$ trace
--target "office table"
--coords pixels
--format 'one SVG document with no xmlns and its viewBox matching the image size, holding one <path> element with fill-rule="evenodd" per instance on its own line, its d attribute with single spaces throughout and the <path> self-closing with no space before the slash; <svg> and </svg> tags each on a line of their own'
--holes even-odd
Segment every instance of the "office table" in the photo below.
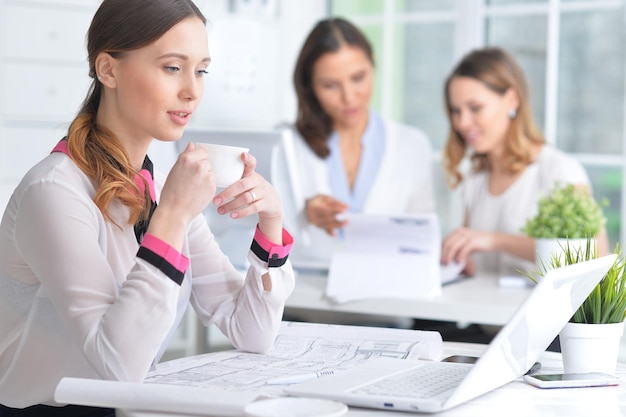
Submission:
<svg viewBox="0 0 626 417">
<path fill-rule="evenodd" d="M 525 417 L 539 416 L 544 417 L 607 417 L 626 416 L 626 382 L 617 387 L 575 388 L 559 389 L 541 389 L 528 385 L 519 379 L 511 382 L 493 391 L 450 410 L 432 415 L 440 417 L 488 417 L 492 416 Z M 444 357 L 452 354 L 471 355 L 480 355 L 487 345 L 464 343 L 444 342 Z M 346 417 L 370 417 L 389 416 L 402 417 L 410 415 L 430 415 L 428 414 L 415 414 L 393 411 L 365 409 L 351 407 Z M 542 365 L 541 372 L 562 372 L 561 354 L 553 352 L 544 352 L 540 358 Z M 184 417 L 179 415 L 118 410 L 118 417 Z M 622 380 L 626 380 L 626 364 L 619 363 L 615 372 Z"/>
<path fill-rule="evenodd" d="M 506 288 L 499 285 L 497 277 L 490 275 L 483 275 L 467 278 L 443 286 L 441 296 L 429 299 L 371 299 L 337 304 L 325 297 L 326 273 L 319 271 L 297 271 L 295 289 L 286 302 L 287 311 L 297 312 L 301 310 L 327 311 L 390 316 L 487 325 L 504 325 L 530 293 L 531 288 Z"/>
</svg>

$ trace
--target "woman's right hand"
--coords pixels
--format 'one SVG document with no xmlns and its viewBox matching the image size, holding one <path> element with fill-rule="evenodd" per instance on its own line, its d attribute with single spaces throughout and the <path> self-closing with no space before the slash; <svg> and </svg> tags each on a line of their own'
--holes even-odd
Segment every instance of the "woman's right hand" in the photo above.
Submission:
<svg viewBox="0 0 626 417">
<path fill-rule="evenodd" d="M 306 200 L 305 211 L 307 219 L 310 223 L 315 225 L 325 230 L 329 235 L 334 236 L 336 235 L 336 230 L 348 224 L 346 220 L 338 220 L 336 215 L 343 213 L 348 209 L 348 205 L 328 195 L 318 195 Z"/>
<path fill-rule="evenodd" d="M 150 222 L 148 231 L 178 249 L 182 246 L 183 237 L 188 224 L 210 204 L 216 192 L 216 186 L 211 168 L 207 158 L 207 150 L 203 148 L 196 148 L 193 143 L 189 143 L 186 148 L 179 156 L 176 162 L 170 171 L 161 193 L 157 208 Z"/>
<path fill-rule="evenodd" d="M 196 147 L 191 141 L 180 155 L 169 173 L 160 196 L 159 206 L 168 206 L 169 210 L 175 210 L 181 218 L 189 222 L 206 208 L 211 202 L 216 192 L 216 186 L 210 164 L 207 158 L 207 150 L 201 147 Z"/>
</svg>

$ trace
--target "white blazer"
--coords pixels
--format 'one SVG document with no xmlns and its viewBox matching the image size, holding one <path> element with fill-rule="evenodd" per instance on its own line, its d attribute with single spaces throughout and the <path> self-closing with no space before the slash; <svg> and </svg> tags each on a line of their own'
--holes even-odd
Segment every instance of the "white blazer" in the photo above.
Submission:
<svg viewBox="0 0 626 417">
<path fill-rule="evenodd" d="M 399 214 L 435 212 L 435 201 L 433 188 L 433 166 L 432 149 L 426 135 L 419 129 L 384 119 L 385 141 L 385 148 L 379 171 L 367 198 L 363 212 L 375 214 Z M 304 213 L 305 200 L 320 194 L 332 195 L 326 161 L 315 154 L 296 131 L 294 137 L 294 147 L 298 168 L 301 200 L 293 203 L 296 213 L 285 213 L 298 218 L 291 224 L 298 224 L 294 234 L 295 242 L 292 252 L 293 263 L 304 262 L 329 262 L 334 240 L 327 233 L 316 226 L 309 224 Z"/>
</svg>

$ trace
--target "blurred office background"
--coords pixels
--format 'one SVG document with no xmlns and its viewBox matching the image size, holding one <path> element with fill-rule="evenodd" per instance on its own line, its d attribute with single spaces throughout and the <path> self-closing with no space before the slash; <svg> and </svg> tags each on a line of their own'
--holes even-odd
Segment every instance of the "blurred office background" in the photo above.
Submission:
<svg viewBox="0 0 626 417">
<path fill-rule="evenodd" d="M 596 198 L 610 201 L 605 211 L 611 244 L 626 240 L 625 214 L 626 112 L 626 0 L 196 0 L 208 19 L 209 43 L 213 60 L 206 81 L 205 97 L 192 122 L 191 128 L 269 128 L 295 117 L 296 105 L 291 78 L 296 57 L 305 36 L 318 19 L 331 15 L 346 16 L 362 28 L 375 46 L 377 77 L 374 106 L 381 114 L 423 129 L 431 140 L 436 154 L 438 208 L 445 233 L 461 221 L 454 195 L 446 188 L 439 158 L 447 133 L 442 83 L 456 61 L 472 48 L 496 44 L 509 50 L 520 62 L 528 77 L 536 119 L 550 143 L 580 159 L 590 175 Z M 96 0 L 0 0 L 0 205 L 3 209 L 21 176 L 58 141 L 80 105 L 89 84 L 84 38 L 91 18 L 100 1 Z M 156 158 L 167 158 L 171 148 L 155 148 Z"/>
<path fill-rule="evenodd" d="M 445 78 L 459 57 L 474 47 L 497 45 L 506 48 L 518 59 L 527 75 L 536 119 L 549 142 L 580 159 L 590 176 L 597 200 L 607 198 L 609 205 L 604 208 L 612 247 L 618 240 L 625 242 L 624 209 L 625 118 L 626 42 L 626 14 L 623 0 L 439 0 L 333 0 L 329 5 L 331 14 L 347 16 L 363 27 L 376 46 L 378 64 L 375 105 L 383 114 L 423 129 L 429 136 L 435 149 L 441 150 L 448 132 L 442 88 Z M 449 227 L 454 218 L 444 216 L 451 206 L 443 177 L 443 170 L 439 169 L 437 190 L 444 227 Z"/>
<path fill-rule="evenodd" d="M 224 127 L 267 128 L 294 118 L 296 105 L 290 78 L 300 45 L 315 21 L 330 14 L 347 17 L 363 28 L 375 46 L 378 72 L 373 106 L 385 116 L 422 128 L 433 142 L 438 166 L 447 131 L 442 88 L 444 79 L 457 60 L 474 47 L 499 44 L 513 53 L 527 72 L 536 119 L 550 142 L 580 159 L 590 174 L 596 197 L 610 201 L 605 210 L 611 242 L 626 241 L 624 192 L 626 71 L 626 13 L 623 0 L 200 0 L 196 2 L 206 14 L 213 62 L 206 83 L 205 97 L 191 125 L 195 128 Z M 11 192 L 27 168 L 43 157 L 60 137 L 83 100 L 88 84 L 84 37 L 99 0 L 0 0 L 0 206 L 4 208 Z M 454 198 L 445 185 L 442 169 L 437 172 L 438 205 L 445 233 L 459 221 Z"/>
</svg>

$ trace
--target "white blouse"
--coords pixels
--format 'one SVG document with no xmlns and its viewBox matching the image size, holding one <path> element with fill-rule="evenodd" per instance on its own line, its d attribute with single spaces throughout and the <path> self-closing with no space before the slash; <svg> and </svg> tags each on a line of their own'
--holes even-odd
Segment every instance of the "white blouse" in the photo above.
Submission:
<svg viewBox="0 0 626 417">
<path fill-rule="evenodd" d="M 95 190 L 90 180 L 64 153 L 52 153 L 29 171 L 12 195 L 0 225 L 0 403 L 10 407 L 23 407 L 41 403 L 54 405 L 53 394 L 58 381 L 65 376 L 141 382 L 152 364 L 159 360 L 190 302 L 204 325 L 215 324 L 239 350 L 263 352 L 270 348 L 278 331 L 285 301 L 294 287 L 294 274 L 289 261 L 278 267 L 270 267 L 250 250 L 248 256 L 250 267 L 245 276 L 236 270 L 219 248 L 203 216 L 197 216 L 189 226 L 182 253 L 190 262 L 180 285 L 165 272 L 172 266 L 166 260 L 182 256 L 173 249 L 152 263 L 138 255 L 139 246 L 132 226 L 127 223 L 128 209 L 117 202 L 111 205 L 111 212 L 116 224 L 106 221 L 93 200 Z M 272 282 L 272 291 L 264 291 L 260 277 L 268 271 Z M 164 182 L 163 175 L 155 179 L 157 199 Z"/>
<path fill-rule="evenodd" d="M 472 229 L 491 232 L 499 232 L 514 235 L 524 235 L 521 231 L 527 220 L 536 214 L 539 199 L 549 194 L 556 184 L 585 184 L 590 186 L 590 182 L 582 164 L 573 158 L 550 146 L 544 145 L 536 161 L 528 166 L 517 180 L 505 191 L 497 196 L 489 193 L 489 175 L 485 172 L 471 174 L 464 179 L 462 185 L 463 205 L 467 218 L 467 226 Z M 535 270 L 536 264 L 503 252 L 486 252 L 472 255 L 476 263 L 477 271 L 494 273 L 500 276 L 514 275 L 519 276 L 521 271 Z"/>
</svg>

